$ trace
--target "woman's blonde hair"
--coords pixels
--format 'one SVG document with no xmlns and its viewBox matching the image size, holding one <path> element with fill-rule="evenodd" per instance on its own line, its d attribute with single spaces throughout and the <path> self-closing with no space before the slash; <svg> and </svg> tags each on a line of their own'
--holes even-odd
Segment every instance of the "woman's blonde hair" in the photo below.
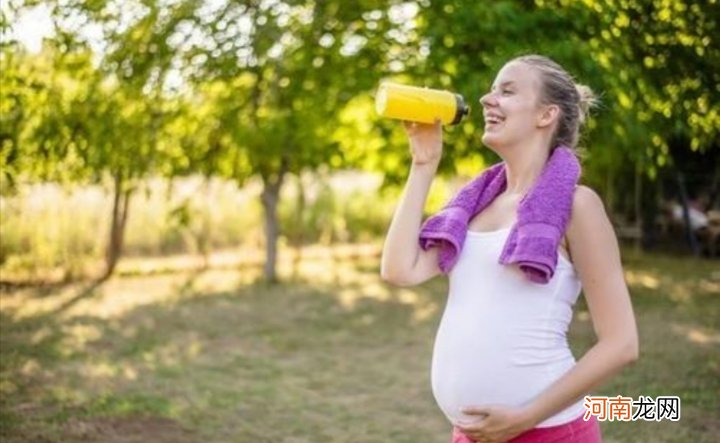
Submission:
<svg viewBox="0 0 720 443">
<path fill-rule="evenodd" d="M 596 96 L 588 86 L 577 84 L 571 75 L 556 62 L 547 57 L 539 55 L 525 55 L 511 60 L 515 62 L 522 62 L 538 70 L 540 74 L 542 86 L 540 101 L 544 104 L 556 104 L 561 110 L 551 147 L 552 150 L 559 145 L 564 145 L 570 148 L 577 148 L 581 127 L 585 122 L 590 110 L 597 102 Z"/>
</svg>

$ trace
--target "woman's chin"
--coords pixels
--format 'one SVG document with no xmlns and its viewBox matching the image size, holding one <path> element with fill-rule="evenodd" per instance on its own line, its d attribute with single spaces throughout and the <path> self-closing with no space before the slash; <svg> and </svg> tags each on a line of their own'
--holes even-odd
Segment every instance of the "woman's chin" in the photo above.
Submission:
<svg viewBox="0 0 720 443">
<path fill-rule="evenodd" d="M 489 148 L 494 149 L 502 145 L 502 141 L 500 139 L 496 134 L 485 132 L 481 139 L 482 143 Z"/>
</svg>

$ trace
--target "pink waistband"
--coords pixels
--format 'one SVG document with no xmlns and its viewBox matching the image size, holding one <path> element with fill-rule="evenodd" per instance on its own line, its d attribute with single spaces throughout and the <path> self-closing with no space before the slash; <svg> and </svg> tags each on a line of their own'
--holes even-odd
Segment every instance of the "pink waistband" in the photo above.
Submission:
<svg viewBox="0 0 720 443">
<path fill-rule="evenodd" d="M 545 427 L 538 427 L 527 431 L 511 439 L 506 443 L 560 443 L 564 442 L 581 443 L 602 443 L 601 434 L 599 424 L 595 416 L 591 416 L 587 422 L 583 418 L 584 413 L 577 418 L 570 422 L 560 425 Z M 457 429 L 454 429 L 453 434 L 452 443 L 474 443 L 473 441 Z"/>
</svg>

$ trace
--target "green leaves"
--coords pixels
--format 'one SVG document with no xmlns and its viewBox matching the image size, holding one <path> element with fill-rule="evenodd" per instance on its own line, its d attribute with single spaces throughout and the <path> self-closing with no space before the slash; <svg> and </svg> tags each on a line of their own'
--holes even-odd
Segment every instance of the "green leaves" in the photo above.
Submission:
<svg viewBox="0 0 720 443">
<path fill-rule="evenodd" d="M 629 162 L 660 168 L 670 164 L 668 140 L 680 138 L 691 151 L 717 148 L 720 128 L 720 57 L 715 40 L 720 14 L 717 3 L 697 0 L 611 2 L 554 0 L 477 2 L 461 0 L 438 2 L 325 1 L 211 2 L 183 0 L 161 4 L 151 1 L 78 0 L 52 3 L 57 32 L 39 55 L 27 54 L 16 44 L 4 40 L 2 48 L 3 87 L 0 93 L 0 143 L 4 180 L 23 174 L 34 178 L 76 180 L 96 179 L 106 171 L 122 169 L 130 176 L 192 174 L 216 175 L 242 181 L 255 174 L 277 172 L 284 157 L 291 173 L 318 168 L 362 167 L 384 171 L 390 182 L 403 180 L 407 167 L 407 145 L 397 121 L 378 121 L 372 108 L 373 90 L 383 78 L 458 91 L 468 99 L 474 112 L 461 126 L 446 131 L 447 148 L 442 171 L 459 172 L 459 166 L 495 160 L 491 152 L 481 149 L 479 100 L 499 68 L 514 56 L 534 52 L 550 55 L 601 95 L 601 106 L 589 125 L 588 142 L 594 168 L 620 167 Z M 34 3 L 21 1 L 19 11 Z"/>
</svg>

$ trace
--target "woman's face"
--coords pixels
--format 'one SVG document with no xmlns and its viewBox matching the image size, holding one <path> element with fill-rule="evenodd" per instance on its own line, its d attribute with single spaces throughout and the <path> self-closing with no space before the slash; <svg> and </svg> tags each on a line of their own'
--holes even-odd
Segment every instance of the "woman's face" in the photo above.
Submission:
<svg viewBox="0 0 720 443">
<path fill-rule="evenodd" d="M 539 130 L 537 122 L 540 110 L 538 103 L 541 83 L 537 72 L 530 66 L 521 62 L 510 62 L 501 69 L 493 83 L 491 90 L 480 99 L 483 110 L 485 124 L 482 142 L 489 147 L 511 146 L 522 142 Z"/>
</svg>

